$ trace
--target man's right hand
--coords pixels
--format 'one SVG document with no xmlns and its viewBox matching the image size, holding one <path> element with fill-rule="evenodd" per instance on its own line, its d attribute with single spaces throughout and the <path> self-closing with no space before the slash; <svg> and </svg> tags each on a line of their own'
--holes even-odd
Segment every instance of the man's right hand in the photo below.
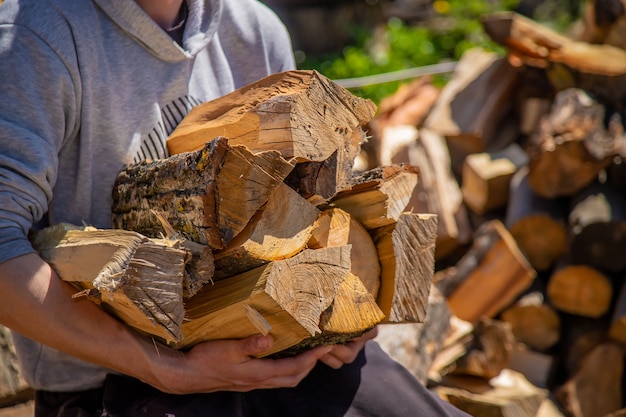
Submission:
<svg viewBox="0 0 626 417">
<path fill-rule="evenodd" d="M 332 350 L 332 346 L 318 347 L 296 356 L 283 359 L 253 358 L 271 348 L 273 341 L 271 335 L 264 336 L 258 335 L 239 340 L 220 340 L 200 343 L 186 353 L 175 351 L 163 346 L 168 352 L 160 352 L 158 356 L 161 360 L 157 364 L 155 376 L 159 382 L 151 384 L 163 391 L 177 394 L 222 391 L 246 391 L 271 388 L 294 387 L 310 372 L 320 358 Z"/>
</svg>

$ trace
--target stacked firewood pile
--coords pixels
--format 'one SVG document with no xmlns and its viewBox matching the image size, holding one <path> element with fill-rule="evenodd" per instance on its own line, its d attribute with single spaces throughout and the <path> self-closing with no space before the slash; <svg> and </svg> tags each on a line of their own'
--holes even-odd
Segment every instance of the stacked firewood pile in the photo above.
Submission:
<svg viewBox="0 0 626 417">
<path fill-rule="evenodd" d="M 593 14 L 607 17 L 606 2 L 589 3 L 587 26 L 579 37 L 566 37 L 521 16 L 507 13 L 484 17 L 485 31 L 509 51 L 503 58 L 481 50 L 467 51 L 444 89 L 436 89 L 426 77 L 413 81 L 383 102 L 371 126 L 373 137 L 362 156 L 363 166 L 407 162 L 420 166 L 422 190 L 416 197 L 428 211 L 439 215 L 435 274 L 426 324 L 384 328 L 379 338 L 386 348 L 442 397 L 475 416 L 553 416 L 596 417 L 625 415 L 623 362 L 626 339 L 626 197 L 624 159 L 626 155 L 626 52 L 621 34 L 626 26 L 624 11 L 610 19 L 593 19 Z M 403 345 L 407 333 L 412 338 L 410 350 Z"/>
</svg>

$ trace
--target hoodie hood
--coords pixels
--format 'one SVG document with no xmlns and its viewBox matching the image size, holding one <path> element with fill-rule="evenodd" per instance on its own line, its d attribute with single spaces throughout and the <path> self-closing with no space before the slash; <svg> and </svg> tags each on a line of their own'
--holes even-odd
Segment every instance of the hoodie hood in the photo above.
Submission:
<svg viewBox="0 0 626 417">
<path fill-rule="evenodd" d="M 92 0 L 96 5 L 118 26 L 137 42 L 147 49 L 158 58 L 165 61 L 179 61 L 193 57 L 209 43 L 217 31 L 222 12 L 222 0 L 186 0 L 188 7 L 188 15 L 184 31 L 182 48 L 157 24 L 142 10 L 134 0 Z"/>
</svg>

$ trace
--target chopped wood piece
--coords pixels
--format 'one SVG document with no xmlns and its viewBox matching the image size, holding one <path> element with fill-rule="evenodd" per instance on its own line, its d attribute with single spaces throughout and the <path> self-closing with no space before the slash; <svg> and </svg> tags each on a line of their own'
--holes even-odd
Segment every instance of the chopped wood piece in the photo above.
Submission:
<svg viewBox="0 0 626 417">
<path fill-rule="evenodd" d="M 366 138 L 362 128 L 371 120 L 377 108 L 372 102 L 355 96 L 316 71 L 296 70 L 272 75 L 216 99 L 194 107 L 167 139 L 167 146 L 171 154 L 175 154 L 199 149 L 216 136 L 227 136 L 232 145 L 244 145 L 254 152 L 273 150 L 280 152 L 283 157 L 298 163 L 287 180 L 288 184 L 315 204 L 321 203 L 347 187 L 352 173 L 353 162 Z"/>
<path fill-rule="evenodd" d="M 380 325 L 376 340 L 383 350 L 412 373 L 421 383 L 426 384 L 429 376 L 429 371 L 447 339 L 450 327 L 451 315 L 444 298 L 434 286 L 430 292 L 428 313 L 424 323 L 384 324 Z"/>
<path fill-rule="evenodd" d="M 511 353 L 509 368 L 520 373 L 526 377 L 531 383 L 540 388 L 548 388 L 550 385 L 555 361 L 553 356 L 548 354 L 535 351 L 523 345 L 517 344 Z"/>
<path fill-rule="evenodd" d="M 214 140 L 198 151 L 175 155 L 166 159 L 127 166 L 118 176 L 113 192 L 113 227 L 128 230 L 133 230 L 150 237 L 158 237 L 163 229 L 153 211 L 158 213 L 181 234 L 191 241 L 207 245 L 214 249 L 222 248 L 247 225 L 251 218 L 267 201 L 274 190 L 278 187 L 293 168 L 277 151 L 270 151 L 253 154 L 243 146 L 230 146 L 224 137 Z"/>
<path fill-rule="evenodd" d="M 489 211 L 505 207 L 509 199 L 509 190 L 512 177 L 521 167 L 526 165 L 528 158 L 527 153 L 517 144 L 512 144 L 500 151 L 488 153 L 477 153 L 468 155 L 463 165 L 462 180 L 462 192 L 465 204 L 473 211 L 478 214 L 483 214 Z"/>
<path fill-rule="evenodd" d="M 622 408 L 622 396 L 621 385 L 623 369 L 624 350 L 616 344 L 608 343 L 597 347 L 586 356 L 580 370 L 566 383 L 555 391 L 555 397 L 565 410 L 568 416 L 577 417 L 588 417 L 603 416 Z"/>
<path fill-rule="evenodd" d="M 198 150 L 217 136 L 226 136 L 232 145 L 244 145 L 254 152 L 270 150 L 277 150 L 287 159 L 294 158 L 305 161 L 324 161 L 347 143 L 361 142 L 361 127 L 366 125 L 374 115 L 376 108 L 373 102 L 357 97 L 314 70 L 295 70 L 271 75 L 216 99 L 194 107 L 168 138 L 167 145 L 171 154 Z"/>
<path fill-rule="evenodd" d="M 241 338 L 259 333 L 258 329 L 248 318 L 245 305 L 252 307 L 266 320 L 271 328 L 270 332 L 274 338 L 274 344 L 271 350 L 262 355 L 266 356 L 287 349 L 314 335 L 318 335 L 322 330 L 320 326 L 323 314 L 332 305 L 339 293 L 339 289 L 349 273 L 350 261 L 349 246 L 313 250 L 306 250 L 291 258 L 280 261 L 275 261 L 250 271 L 217 282 L 213 285 L 207 286 L 195 296 L 189 299 L 186 304 L 186 319 L 182 327 L 184 338 L 176 347 L 188 347 L 202 341 L 220 339 Z M 378 323 L 366 322 L 362 329 L 369 329 Z"/>
<path fill-rule="evenodd" d="M 609 331 L 609 335 L 612 339 L 620 342 L 626 345 L 626 285 L 622 285 L 614 308 Z"/>
<path fill-rule="evenodd" d="M 371 230 L 395 223 L 403 212 L 408 211 L 409 202 L 415 190 L 419 180 L 419 168 L 406 164 L 401 164 L 376 168 L 366 172 L 352 179 L 353 184 L 351 188 L 340 193 L 332 199 L 329 206 L 339 208 L 349 213 L 367 229 Z"/>
<path fill-rule="evenodd" d="M 454 371 L 457 361 L 466 354 L 474 339 L 474 326 L 473 324 L 460 319 L 449 312 L 449 330 L 442 344 L 441 348 L 433 361 L 428 372 L 428 378 L 437 383 L 441 383 L 443 378 L 450 374 Z M 439 292 L 434 285 L 431 291 Z"/>
<path fill-rule="evenodd" d="M 247 226 L 223 249 L 214 253 L 215 270 L 214 280 L 218 280 L 250 270 L 272 261 L 285 259 L 293 256 L 305 248 L 314 228 L 320 213 L 314 206 L 285 184 L 279 184 L 269 198 L 267 204 L 260 209 L 251 219 Z"/>
<path fill-rule="evenodd" d="M 477 231 L 474 241 L 476 242 L 470 250 L 459 263 L 468 266 L 473 264 L 475 268 L 467 268 L 459 269 L 445 277 L 440 277 L 439 281 L 443 280 L 459 282 L 448 298 L 448 302 L 453 314 L 464 320 L 475 323 L 482 317 L 492 317 L 508 306 L 525 290 L 533 283 L 536 273 L 522 254 L 510 234 L 499 220 L 493 220 L 482 225 Z"/>
<path fill-rule="evenodd" d="M 437 102 L 424 123 L 425 127 L 445 136 L 452 156 L 452 167 L 455 172 L 460 172 L 462 162 L 467 155 L 486 151 L 494 140 L 499 121 L 510 108 L 512 101 L 512 94 L 517 83 L 517 71 L 504 59 L 498 58 L 496 54 L 479 49 L 472 49 L 464 53 L 456 67 L 452 78 L 443 89 Z"/>
<path fill-rule="evenodd" d="M 552 304 L 557 309 L 573 314 L 592 318 L 599 317 L 606 313 L 610 306 L 612 295 L 612 286 L 608 278 L 602 273 L 591 267 L 583 265 L 569 265 L 559 269 L 551 275 L 547 288 L 547 293 Z"/>
<path fill-rule="evenodd" d="M 490 381 L 492 388 L 480 393 L 473 393 L 462 389 L 446 387 L 441 387 L 437 389 L 439 395 L 458 408 L 472 416 L 491 417 L 535 417 L 548 393 L 532 385 L 522 376 L 510 370 L 508 370 Z"/>
<path fill-rule="evenodd" d="M 370 235 L 364 227 L 348 213 L 338 208 L 328 209 L 321 213 L 317 226 L 313 231 L 307 246 L 312 249 L 351 245 L 351 272 L 359 278 L 373 297 L 376 299 L 380 285 L 380 275 L 381 269 L 376 248 Z"/>
<path fill-rule="evenodd" d="M 34 238 L 33 245 L 44 260 L 48 262 L 62 280 L 69 282 L 81 290 L 96 289 L 103 308 L 135 329 L 161 338 L 169 342 L 177 342 L 183 337 L 180 329 L 183 319 L 183 279 L 188 253 L 175 242 L 147 238 L 135 232 L 122 230 L 96 230 L 92 228 L 84 230 L 66 223 L 40 230 Z"/>
<path fill-rule="evenodd" d="M 550 113 L 541 122 L 540 127 L 535 135 L 531 136 L 528 148 L 528 153 L 530 158 L 528 178 L 531 188 L 539 195 L 546 198 L 552 198 L 571 195 L 581 190 L 595 179 L 601 171 L 609 165 L 613 157 L 622 151 L 623 138 L 617 127 L 610 125 L 608 130 L 604 128 L 605 108 L 582 90 L 571 88 L 558 93 Z"/>
<path fill-rule="evenodd" d="M 556 344 L 560 337 L 560 319 L 557 313 L 549 306 L 545 304 L 539 305 L 515 305 L 505 310 L 501 314 L 501 319 L 511 325 L 513 333 L 516 339 L 534 349 L 541 351 L 545 351 Z"/>
<path fill-rule="evenodd" d="M 8 328 L 0 326 L 0 407 L 8 407 L 34 399 L 35 392 L 24 379 L 20 370 L 11 332 Z"/>
<path fill-rule="evenodd" d="M 425 320 L 428 307 L 428 300 L 434 269 L 434 255 L 437 226 L 437 216 L 432 214 L 401 213 L 396 223 L 376 230 L 373 237 L 377 249 L 381 267 L 381 284 L 377 299 L 378 304 L 389 322 L 421 322 Z"/>
<path fill-rule="evenodd" d="M 505 222 L 511 234 L 531 265 L 539 271 L 544 271 L 553 266 L 556 261 L 569 251 L 569 241 L 566 225 L 566 206 L 563 201 L 555 199 L 546 199 L 535 194 L 528 182 L 528 170 L 525 166 L 517 172 L 511 180 L 510 200 L 507 209 Z"/>
<path fill-rule="evenodd" d="M 466 354 L 457 360 L 454 370 L 455 374 L 471 375 L 486 378 L 492 378 L 498 375 L 501 371 L 509 366 L 513 350 L 515 346 L 515 340 L 509 323 L 490 319 L 484 318 L 479 320 L 474 329 L 475 335 L 473 340 L 468 349 Z"/>
</svg>

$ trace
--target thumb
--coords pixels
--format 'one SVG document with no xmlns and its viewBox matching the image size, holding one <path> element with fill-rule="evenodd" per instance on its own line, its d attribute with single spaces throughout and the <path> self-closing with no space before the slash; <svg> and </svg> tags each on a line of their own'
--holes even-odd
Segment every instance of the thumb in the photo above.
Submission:
<svg viewBox="0 0 626 417">
<path fill-rule="evenodd" d="M 265 352 L 271 348 L 273 344 L 273 337 L 269 334 L 264 336 L 260 335 L 256 335 L 248 337 L 242 340 L 242 354 L 248 356 L 255 356 Z"/>
</svg>

